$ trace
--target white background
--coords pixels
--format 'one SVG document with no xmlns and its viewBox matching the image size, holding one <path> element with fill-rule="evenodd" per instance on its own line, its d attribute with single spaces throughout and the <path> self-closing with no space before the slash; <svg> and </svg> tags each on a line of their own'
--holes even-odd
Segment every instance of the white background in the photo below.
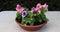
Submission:
<svg viewBox="0 0 60 32">
<path fill-rule="evenodd" d="M 28 32 L 30 31 L 26 31 L 21 28 L 16 24 L 15 19 L 16 15 L 16 11 L 3 11 L 1 12 L 0 13 L 0 32 Z M 48 22 L 44 27 L 37 31 L 33 31 L 36 32 L 60 32 L 60 12 L 58 11 L 50 11 L 46 12 L 46 15 L 49 20 Z"/>
</svg>

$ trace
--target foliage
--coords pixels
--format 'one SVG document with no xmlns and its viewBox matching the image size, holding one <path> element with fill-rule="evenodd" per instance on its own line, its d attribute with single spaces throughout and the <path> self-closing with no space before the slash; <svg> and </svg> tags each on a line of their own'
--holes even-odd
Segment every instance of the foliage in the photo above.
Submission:
<svg viewBox="0 0 60 32">
<path fill-rule="evenodd" d="M 16 11 L 17 9 L 16 19 L 17 17 L 20 21 L 21 19 L 21 24 L 33 26 L 37 23 L 39 22 L 39 24 L 43 23 L 49 20 L 47 18 L 45 14 L 45 12 L 48 10 L 44 9 L 48 6 L 46 4 L 42 5 L 42 8 L 41 5 L 39 3 L 36 5 L 36 9 L 39 9 L 37 10 L 33 9 L 29 11 L 28 10 L 30 9 L 25 8 L 25 9 L 18 5 L 17 4 Z M 40 9 L 40 7 L 41 7 L 41 8 Z"/>
</svg>

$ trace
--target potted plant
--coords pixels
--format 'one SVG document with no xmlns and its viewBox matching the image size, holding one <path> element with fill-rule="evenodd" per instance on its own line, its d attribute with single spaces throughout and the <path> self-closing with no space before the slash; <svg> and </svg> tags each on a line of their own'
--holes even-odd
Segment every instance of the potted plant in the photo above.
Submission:
<svg viewBox="0 0 60 32">
<path fill-rule="evenodd" d="M 31 31 L 35 31 L 38 30 L 46 24 L 48 20 L 45 14 L 46 11 L 48 11 L 48 5 L 46 4 L 42 5 L 39 3 L 35 6 L 37 7 L 32 7 L 31 10 L 28 9 L 20 6 L 18 3 L 16 9 L 17 10 L 16 17 L 16 22 L 19 26 L 25 30 Z"/>
</svg>

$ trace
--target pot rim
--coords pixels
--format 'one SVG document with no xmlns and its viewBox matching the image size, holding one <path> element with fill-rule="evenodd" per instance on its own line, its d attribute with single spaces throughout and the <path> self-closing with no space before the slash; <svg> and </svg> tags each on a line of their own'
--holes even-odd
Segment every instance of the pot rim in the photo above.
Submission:
<svg viewBox="0 0 60 32">
<path fill-rule="evenodd" d="M 47 23 L 47 21 L 42 24 L 34 26 L 30 26 L 26 25 L 26 26 L 20 23 L 16 20 L 16 23 L 22 26 L 29 27 L 39 27 Z"/>
</svg>

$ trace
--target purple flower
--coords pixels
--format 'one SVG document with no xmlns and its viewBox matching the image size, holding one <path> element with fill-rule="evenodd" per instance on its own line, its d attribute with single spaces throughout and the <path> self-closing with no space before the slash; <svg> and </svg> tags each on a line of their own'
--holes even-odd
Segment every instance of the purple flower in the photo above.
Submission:
<svg viewBox="0 0 60 32">
<path fill-rule="evenodd" d="M 35 8 L 36 7 L 32 7 L 31 10 L 31 12 L 34 12 Z"/>
<path fill-rule="evenodd" d="M 32 7 L 31 10 L 34 10 L 35 8 L 36 7 Z"/>
<path fill-rule="evenodd" d="M 22 17 L 25 17 L 27 14 L 27 12 L 25 11 L 22 12 Z"/>
</svg>

